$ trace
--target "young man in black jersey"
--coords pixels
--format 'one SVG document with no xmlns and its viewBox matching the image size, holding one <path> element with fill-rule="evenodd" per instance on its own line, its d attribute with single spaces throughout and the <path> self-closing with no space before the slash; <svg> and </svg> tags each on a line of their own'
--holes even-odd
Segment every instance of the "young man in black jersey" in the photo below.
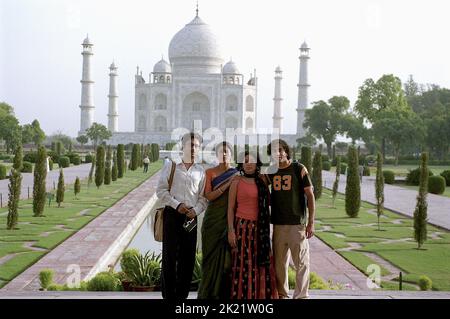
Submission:
<svg viewBox="0 0 450 319">
<path fill-rule="evenodd" d="M 280 298 L 288 298 L 289 287 L 288 282 L 289 251 L 290 251 L 296 272 L 296 283 L 293 299 L 308 298 L 309 276 L 309 248 L 308 239 L 312 237 L 314 233 L 315 199 L 313 192 L 313 186 L 306 168 L 302 164 L 291 161 L 289 145 L 283 140 L 279 139 L 271 142 L 268 147 L 267 151 L 276 165 L 272 165 L 268 171 L 268 176 L 271 187 L 271 222 L 273 226 L 273 247 L 277 286 Z"/>
</svg>

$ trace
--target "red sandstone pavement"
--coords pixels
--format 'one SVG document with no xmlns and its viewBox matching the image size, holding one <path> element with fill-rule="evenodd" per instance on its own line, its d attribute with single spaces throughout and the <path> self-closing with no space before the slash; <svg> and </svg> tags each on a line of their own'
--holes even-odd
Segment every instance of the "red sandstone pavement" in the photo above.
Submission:
<svg viewBox="0 0 450 319">
<path fill-rule="evenodd" d="M 79 266 L 82 281 L 94 270 L 119 253 L 125 248 L 135 231 L 140 225 L 134 225 L 139 215 L 147 215 L 142 213 L 156 189 L 159 174 L 156 174 L 128 194 L 114 205 L 43 257 L 0 290 L 4 291 L 38 290 L 40 286 L 38 276 L 40 271 L 44 268 L 51 268 L 55 271 L 54 279 L 55 283 L 65 283 L 67 279 L 73 272 L 67 272 L 68 267 L 72 265 Z M 108 261 L 102 268 L 107 269 Z"/>
<path fill-rule="evenodd" d="M 344 289 L 353 290 L 370 290 L 367 286 L 367 277 L 355 267 L 317 237 L 314 237 L 309 240 L 310 250 L 310 263 L 311 271 L 315 272 L 326 281 L 331 280 L 335 283 L 339 283 L 345 286 Z"/>
<path fill-rule="evenodd" d="M 94 272 L 105 270 L 108 265 L 116 261 L 120 252 L 124 249 L 139 226 L 138 221 L 142 222 L 147 213 L 150 200 L 156 189 L 159 173 L 157 173 L 134 190 L 83 228 L 43 257 L 35 264 L 22 273 L 1 289 L 2 292 L 27 291 L 35 291 L 39 289 L 38 274 L 44 268 L 52 268 L 55 272 L 54 281 L 58 283 L 65 283 L 71 273 L 66 272 L 70 265 L 78 265 L 81 272 L 81 280 L 91 276 Z M 367 290 L 366 277 L 358 270 L 315 236 L 310 240 L 311 262 L 311 269 L 324 279 L 350 286 L 346 289 Z"/>
</svg>

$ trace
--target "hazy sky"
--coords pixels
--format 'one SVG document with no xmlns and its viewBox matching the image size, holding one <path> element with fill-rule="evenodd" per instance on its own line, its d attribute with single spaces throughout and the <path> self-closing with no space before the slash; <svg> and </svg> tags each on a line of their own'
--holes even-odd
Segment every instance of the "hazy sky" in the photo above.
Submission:
<svg viewBox="0 0 450 319">
<path fill-rule="evenodd" d="M 273 111 L 274 71 L 278 64 L 283 70 L 282 93 L 283 101 L 282 106 L 284 133 L 294 133 L 296 125 L 297 90 L 299 63 L 299 45 L 306 40 L 311 48 L 311 58 L 309 62 L 310 102 L 329 98 L 335 95 L 346 95 L 354 104 L 360 84 L 369 77 L 377 79 L 384 73 L 393 73 L 405 81 L 411 73 L 419 83 L 435 83 L 450 88 L 450 18 L 450 2 L 445 0 L 405 1 L 317 0 L 313 1 L 285 0 L 270 1 L 262 0 L 199 0 L 199 16 L 212 27 L 220 41 L 225 62 L 231 57 L 246 78 L 256 68 L 259 80 L 258 103 L 259 110 L 257 127 L 271 127 Z M 119 131 L 134 131 L 134 75 L 138 64 L 146 78 L 162 55 L 168 57 L 168 46 L 173 35 L 195 17 L 195 0 L 129 0 L 125 1 L 99 0 L 0 0 L 0 100 L 12 105 L 22 125 L 37 118 L 48 135 L 58 130 L 75 137 L 79 129 L 82 55 L 81 44 L 87 33 L 94 44 L 93 71 L 94 82 L 95 121 L 107 125 L 108 68 L 114 58 L 119 70 Z"/>
</svg>

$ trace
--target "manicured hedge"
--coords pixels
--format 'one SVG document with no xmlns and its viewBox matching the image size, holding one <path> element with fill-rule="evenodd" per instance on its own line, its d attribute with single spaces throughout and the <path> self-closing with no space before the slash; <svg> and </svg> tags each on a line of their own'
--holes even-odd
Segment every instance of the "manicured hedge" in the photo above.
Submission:
<svg viewBox="0 0 450 319">
<path fill-rule="evenodd" d="M 33 171 L 33 167 L 31 162 L 24 161 L 23 164 L 22 172 L 25 173 L 32 173 Z"/>
<path fill-rule="evenodd" d="M 322 169 L 326 171 L 330 171 L 331 167 L 331 163 L 329 161 L 326 161 L 322 162 Z"/>
<path fill-rule="evenodd" d="M 450 170 L 446 170 L 444 171 L 439 175 L 445 178 L 446 182 L 446 186 L 450 186 Z"/>
<path fill-rule="evenodd" d="M 29 152 L 25 154 L 23 160 L 25 162 L 36 163 L 37 155 L 37 153 L 35 152 Z"/>
<path fill-rule="evenodd" d="M 1 164 L 0 165 L 0 180 L 5 179 L 6 179 L 6 166 L 5 166 Z"/>
<path fill-rule="evenodd" d="M 384 170 L 383 173 L 384 179 L 386 184 L 394 184 L 395 180 L 395 173 L 393 171 L 389 170 Z"/>
<path fill-rule="evenodd" d="M 63 156 L 62 155 L 59 159 L 59 167 L 61 168 L 65 168 L 70 166 L 70 161 L 69 157 Z"/>
<path fill-rule="evenodd" d="M 409 170 L 409 171 L 406 178 L 406 183 L 409 185 L 413 185 L 418 186 L 420 181 L 420 167 L 413 170 Z M 433 176 L 433 174 L 431 170 L 428 170 L 429 174 L 429 176 Z"/>
<path fill-rule="evenodd" d="M 444 177 L 440 176 L 430 176 L 428 182 L 428 191 L 433 194 L 443 194 L 445 190 L 445 188 L 446 182 Z"/>
<path fill-rule="evenodd" d="M 93 157 L 93 155 L 89 154 L 85 156 L 85 158 L 84 163 L 92 163 Z"/>
</svg>

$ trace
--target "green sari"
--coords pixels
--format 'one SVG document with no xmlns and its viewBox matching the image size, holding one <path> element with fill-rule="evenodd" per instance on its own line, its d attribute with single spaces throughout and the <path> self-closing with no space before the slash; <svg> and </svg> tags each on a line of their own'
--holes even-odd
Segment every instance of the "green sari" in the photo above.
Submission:
<svg viewBox="0 0 450 319">
<path fill-rule="evenodd" d="M 202 240 L 202 276 L 198 292 L 198 299 L 229 299 L 231 292 L 231 280 L 230 276 L 231 264 L 231 254 L 228 242 L 227 230 L 228 189 L 215 200 L 210 202 L 208 206 L 203 220 L 201 232 Z M 237 173 L 237 169 L 231 168 L 212 180 L 212 189 L 215 190 L 230 179 Z"/>
</svg>

